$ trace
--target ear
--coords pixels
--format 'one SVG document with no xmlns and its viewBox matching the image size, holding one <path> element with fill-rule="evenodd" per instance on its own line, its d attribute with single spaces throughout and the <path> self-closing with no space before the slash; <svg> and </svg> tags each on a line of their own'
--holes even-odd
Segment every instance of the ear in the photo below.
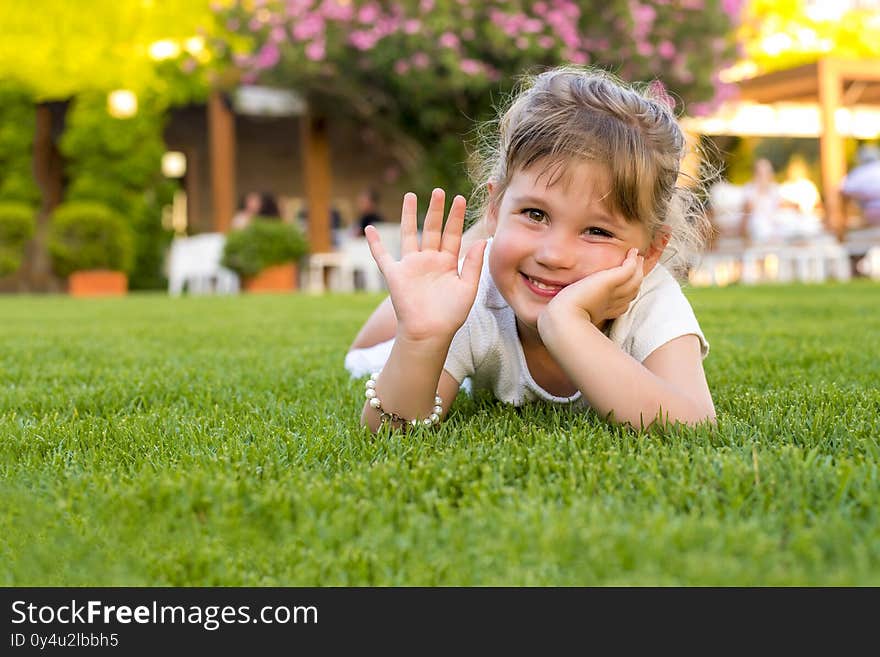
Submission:
<svg viewBox="0 0 880 657">
<path fill-rule="evenodd" d="M 485 236 L 493 236 L 497 228 L 498 216 L 498 204 L 501 199 L 495 199 L 494 193 L 495 189 L 495 185 L 493 181 L 489 181 L 487 184 L 488 201 L 486 214 L 484 218 Z"/>
<path fill-rule="evenodd" d="M 670 239 L 670 234 L 663 226 L 657 230 L 651 243 L 646 250 L 644 256 L 644 274 L 647 275 L 657 264 Z"/>
</svg>

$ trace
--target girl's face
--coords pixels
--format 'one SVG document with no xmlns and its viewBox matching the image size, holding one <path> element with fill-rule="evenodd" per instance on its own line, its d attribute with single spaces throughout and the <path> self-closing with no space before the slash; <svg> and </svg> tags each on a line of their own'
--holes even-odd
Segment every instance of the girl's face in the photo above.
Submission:
<svg viewBox="0 0 880 657">
<path fill-rule="evenodd" d="M 568 165 L 561 179 L 548 186 L 549 174 L 542 175 L 541 163 L 515 173 L 501 199 L 491 206 L 487 219 L 494 236 L 489 257 L 489 268 L 497 287 L 516 314 L 520 328 L 536 333 L 538 316 L 561 289 L 595 272 L 621 265 L 628 250 L 634 247 L 644 256 L 646 274 L 656 263 L 666 242 L 663 237 L 653 240 L 641 223 L 626 221 L 620 214 L 612 213 L 604 199 L 610 191 L 609 174 L 602 165 L 583 160 Z"/>
</svg>

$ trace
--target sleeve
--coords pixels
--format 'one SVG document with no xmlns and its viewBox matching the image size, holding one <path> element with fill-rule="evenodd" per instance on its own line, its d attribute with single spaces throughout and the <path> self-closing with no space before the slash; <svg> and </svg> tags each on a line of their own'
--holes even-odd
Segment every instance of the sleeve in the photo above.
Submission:
<svg viewBox="0 0 880 657">
<path fill-rule="evenodd" d="M 643 296 L 633 309 L 633 320 L 629 330 L 622 343 L 623 348 L 641 363 L 655 350 L 673 339 L 686 335 L 693 334 L 699 338 L 702 358 L 705 359 L 709 351 L 709 345 L 701 329 L 691 306 L 677 282 L 670 277 L 668 281 Z"/>
<path fill-rule="evenodd" d="M 468 377 L 473 375 L 475 371 L 475 366 L 471 340 L 471 314 L 465 323 L 456 333 L 453 339 L 445 362 L 444 369 L 460 384 Z"/>
</svg>

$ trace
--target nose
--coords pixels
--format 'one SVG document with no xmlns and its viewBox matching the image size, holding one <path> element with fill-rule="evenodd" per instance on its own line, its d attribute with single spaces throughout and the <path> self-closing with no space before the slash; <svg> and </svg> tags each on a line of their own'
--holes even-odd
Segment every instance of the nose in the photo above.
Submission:
<svg viewBox="0 0 880 657">
<path fill-rule="evenodd" d="M 548 269 L 561 270 L 573 268 L 576 263 L 572 237 L 561 230 L 554 230 L 552 228 L 536 239 L 534 257 L 536 263 Z"/>
</svg>

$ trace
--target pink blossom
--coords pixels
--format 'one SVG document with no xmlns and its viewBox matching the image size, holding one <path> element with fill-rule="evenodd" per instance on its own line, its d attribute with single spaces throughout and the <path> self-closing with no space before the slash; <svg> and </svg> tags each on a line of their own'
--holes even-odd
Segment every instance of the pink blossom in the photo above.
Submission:
<svg viewBox="0 0 880 657">
<path fill-rule="evenodd" d="M 350 2 L 342 3 L 337 0 L 324 0 L 321 6 L 320 11 L 327 20 L 344 22 L 352 19 L 354 15 L 354 5 Z"/>
<path fill-rule="evenodd" d="M 323 32 L 325 27 L 323 19 L 316 14 L 312 14 L 295 24 L 292 30 L 292 37 L 298 41 L 308 40 L 315 38 Z"/>
<path fill-rule="evenodd" d="M 265 44 L 258 53 L 256 59 L 255 64 L 258 69 L 268 69 L 274 67 L 280 59 L 280 51 L 276 44 L 270 42 Z"/>
<path fill-rule="evenodd" d="M 411 65 L 404 60 L 397 60 L 394 65 L 394 70 L 398 75 L 402 75 L 406 74 L 409 70 Z"/>
<path fill-rule="evenodd" d="M 430 57 L 425 53 L 420 51 L 415 53 L 411 58 L 412 65 L 417 69 L 424 69 L 428 67 L 430 63 Z"/>
<path fill-rule="evenodd" d="M 538 33 L 542 31 L 544 26 L 543 22 L 537 19 L 529 19 L 523 22 L 523 31 L 527 33 L 533 34 Z"/>
<path fill-rule="evenodd" d="M 515 40 L 515 44 L 518 49 L 524 49 L 528 48 L 529 44 L 529 40 L 524 37 L 520 37 Z"/>
<path fill-rule="evenodd" d="M 326 55 L 326 48 L 324 40 L 316 40 L 307 44 L 305 48 L 305 54 L 308 59 L 312 61 L 320 61 L 324 59 Z"/>
<path fill-rule="evenodd" d="M 657 47 L 657 51 L 659 55 L 665 59 L 671 59 L 675 56 L 676 52 L 676 47 L 672 42 L 668 40 L 664 40 L 659 43 Z"/>
<path fill-rule="evenodd" d="M 441 46 L 447 48 L 454 48 L 458 47 L 460 42 L 458 36 L 451 32 L 444 32 L 440 37 L 438 41 Z"/>
<path fill-rule="evenodd" d="M 363 6 L 358 12 L 358 20 L 364 24 L 371 24 L 375 22 L 379 15 L 379 7 L 375 4 L 371 3 Z"/>
<path fill-rule="evenodd" d="M 358 50 L 363 51 L 371 49 L 375 44 L 377 40 L 375 36 L 369 32 L 361 30 L 358 30 L 351 32 L 348 38 L 350 44 Z"/>
<path fill-rule="evenodd" d="M 286 39 L 286 35 L 285 30 L 281 27 L 273 27 L 270 32 L 269 37 L 270 40 L 275 43 L 283 43 Z"/>
<path fill-rule="evenodd" d="M 676 106 L 676 101 L 667 91 L 665 85 L 658 79 L 654 79 L 649 85 L 649 89 L 653 97 L 658 101 L 666 105 L 669 109 L 674 111 Z"/>
<path fill-rule="evenodd" d="M 535 2 L 532 8 L 535 14 L 542 15 L 546 14 L 547 10 L 547 6 L 546 2 L 540 1 L 539 2 Z"/>
<path fill-rule="evenodd" d="M 721 6 L 723 11 L 730 17 L 734 19 L 739 19 L 741 14 L 742 8 L 744 4 L 744 0 L 721 0 Z"/>
<path fill-rule="evenodd" d="M 471 41 L 475 38 L 476 34 L 473 28 L 467 27 L 462 30 L 462 39 L 467 41 Z"/>
<path fill-rule="evenodd" d="M 475 75 L 481 73 L 483 70 L 483 66 L 481 62 L 471 59 L 462 59 L 460 63 L 460 67 L 463 72 L 468 75 Z"/>
<path fill-rule="evenodd" d="M 585 52 L 576 51 L 569 53 L 568 58 L 572 63 L 579 65 L 584 65 L 589 63 L 589 57 Z"/>
<path fill-rule="evenodd" d="M 538 41 L 539 46 L 544 49 L 548 49 L 552 48 L 555 44 L 555 38 L 546 35 L 539 38 Z"/>
<path fill-rule="evenodd" d="M 423 13 L 427 13 L 433 10 L 435 4 L 435 0 L 421 0 L 419 5 L 420 9 Z"/>
<path fill-rule="evenodd" d="M 636 44 L 636 52 L 640 55 L 644 57 L 649 56 L 653 54 L 654 50 L 653 46 L 649 43 L 645 41 L 641 41 Z"/>
<path fill-rule="evenodd" d="M 421 22 L 417 19 L 406 19 L 403 24 L 403 29 L 404 33 L 410 35 L 418 33 L 421 28 Z"/>
</svg>

